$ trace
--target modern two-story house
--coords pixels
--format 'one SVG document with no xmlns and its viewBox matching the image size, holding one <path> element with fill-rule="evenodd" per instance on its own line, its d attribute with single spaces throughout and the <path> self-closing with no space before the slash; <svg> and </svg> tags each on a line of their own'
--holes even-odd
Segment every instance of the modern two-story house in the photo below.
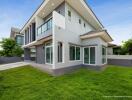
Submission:
<svg viewBox="0 0 132 100">
<path fill-rule="evenodd" d="M 102 66 L 107 64 L 107 50 L 108 42 L 114 41 L 112 39 L 98 19 L 94 13 L 90 8 L 85 1 L 86 0 L 44 0 L 44 1 L 36 11 L 31 17 L 21 30 L 21 32 L 20 33 L 24 35 L 24 46 L 23 46 L 25 53 L 25 61 L 29 61 L 30 59 L 30 48 L 36 47 L 36 63 L 49 66 L 52 70 L 66 68 L 75 67 L 79 65 L 98 66 Z"/>
</svg>

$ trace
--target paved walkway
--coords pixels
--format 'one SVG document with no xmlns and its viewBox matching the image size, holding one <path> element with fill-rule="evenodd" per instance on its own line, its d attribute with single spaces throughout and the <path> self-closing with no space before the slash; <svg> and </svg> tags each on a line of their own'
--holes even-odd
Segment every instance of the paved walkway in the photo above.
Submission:
<svg viewBox="0 0 132 100">
<path fill-rule="evenodd" d="M 14 68 L 21 67 L 22 66 L 29 65 L 29 63 L 25 62 L 16 62 L 18 63 L 13 63 L 0 65 L 0 71 L 9 69 Z"/>
<path fill-rule="evenodd" d="M 0 71 L 9 69 L 14 68 L 20 67 L 23 66 L 30 65 L 36 68 L 43 70 L 47 72 L 51 72 L 51 68 L 53 68 L 49 65 L 41 64 L 37 64 L 33 62 L 15 62 L 17 63 L 12 63 L 0 65 Z"/>
</svg>

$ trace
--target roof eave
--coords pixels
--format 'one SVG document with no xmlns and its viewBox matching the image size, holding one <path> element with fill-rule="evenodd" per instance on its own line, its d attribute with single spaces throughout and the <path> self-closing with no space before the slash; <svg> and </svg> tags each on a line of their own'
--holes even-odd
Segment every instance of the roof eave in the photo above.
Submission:
<svg viewBox="0 0 132 100">
<path fill-rule="evenodd" d="M 86 39 L 100 37 L 101 38 L 106 42 L 112 42 L 113 40 L 111 36 L 110 36 L 106 30 L 104 30 L 104 31 L 96 33 L 90 34 L 85 34 L 80 36 L 81 39 Z"/>
</svg>

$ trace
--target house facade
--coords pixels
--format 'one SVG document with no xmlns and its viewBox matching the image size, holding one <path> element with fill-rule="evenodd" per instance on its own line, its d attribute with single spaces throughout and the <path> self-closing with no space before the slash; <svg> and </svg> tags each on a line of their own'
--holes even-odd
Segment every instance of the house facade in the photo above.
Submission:
<svg viewBox="0 0 132 100">
<path fill-rule="evenodd" d="M 90 8 L 86 3 L 85 0 L 45 0 L 31 17 L 21 30 L 20 33 L 24 35 L 24 45 L 23 45 L 25 57 L 24 56 L 25 61 L 27 61 L 31 60 L 30 53 L 29 53 L 31 48 L 36 48 L 36 58 L 35 62 L 39 64 L 47 65 L 51 67 L 51 69 L 58 69 L 65 68 L 73 66 L 81 65 L 100 66 L 106 65 L 107 63 L 107 50 L 108 42 L 112 42 L 112 39 L 98 19 L 91 9 Z"/>
</svg>

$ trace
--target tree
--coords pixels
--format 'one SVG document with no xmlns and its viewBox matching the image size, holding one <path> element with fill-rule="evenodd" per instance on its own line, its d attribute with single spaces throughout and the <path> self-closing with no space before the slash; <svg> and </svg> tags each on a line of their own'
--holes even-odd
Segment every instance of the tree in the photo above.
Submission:
<svg viewBox="0 0 132 100">
<path fill-rule="evenodd" d="M 132 39 L 128 39 L 130 40 L 123 42 L 122 50 L 123 48 L 124 50 L 125 51 L 131 55 L 132 55 Z"/>
<path fill-rule="evenodd" d="M 23 51 L 21 47 L 19 46 L 18 45 L 15 41 L 15 40 L 8 38 L 4 39 L 1 41 L 1 46 L 3 49 L 2 51 L 1 49 L 0 55 L 3 56 L 10 57 L 17 56 L 21 56 L 23 53 Z"/>
<path fill-rule="evenodd" d="M 18 46 L 15 46 L 15 47 L 12 51 L 13 56 L 17 56 L 21 57 L 24 52 L 23 51 L 20 46 L 16 45 Z"/>
</svg>

